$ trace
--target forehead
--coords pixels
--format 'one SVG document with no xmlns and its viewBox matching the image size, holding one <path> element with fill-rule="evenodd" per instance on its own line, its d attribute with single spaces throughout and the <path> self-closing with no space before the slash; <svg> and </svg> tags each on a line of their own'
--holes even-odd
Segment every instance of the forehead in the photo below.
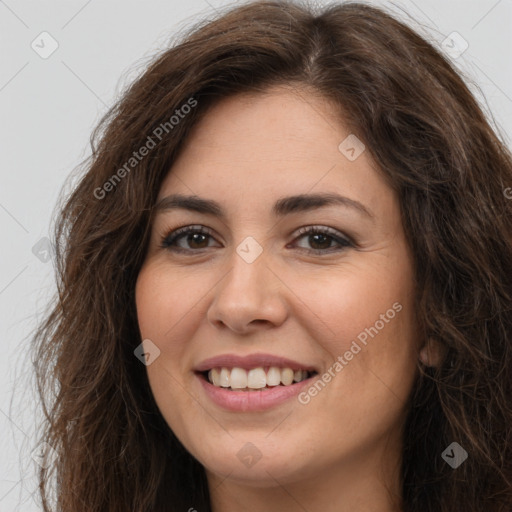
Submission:
<svg viewBox="0 0 512 512">
<path fill-rule="evenodd" d="M 276 87 L 263 94 L 240 94 L 225 98 L 212 106 L 194 127 L 161 187 L 159 198 L 172 193 L 181 193 L 235 200 L 257 197 L 259 201 L 273 201 L 278 197 L 316 192 L 334 192 L 352 197 L 356 200 L 363 199 L 372 204 L 393 199 L 392 194 L 363 143 L 344 124 L 332 103 L 319 95 L 285 87 Z M 354 146 L 356 153 L 346 153 L 347 146 Z"/>
</svg>

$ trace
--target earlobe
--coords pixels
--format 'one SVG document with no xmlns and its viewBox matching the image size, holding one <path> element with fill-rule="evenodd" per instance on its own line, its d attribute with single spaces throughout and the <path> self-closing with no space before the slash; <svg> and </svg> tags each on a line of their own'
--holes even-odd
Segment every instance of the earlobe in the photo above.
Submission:
<svg viewBox="0 0 512 512">
<path fill-rule="evenodd" d="M 419 353 L 419 360 L 425 365 L 431 367 L 439 367 L 442 363 L 446 352 L 446 348 L 438 341 L 430 337 L 425 344 L 424 344 Z"/>
</svg>

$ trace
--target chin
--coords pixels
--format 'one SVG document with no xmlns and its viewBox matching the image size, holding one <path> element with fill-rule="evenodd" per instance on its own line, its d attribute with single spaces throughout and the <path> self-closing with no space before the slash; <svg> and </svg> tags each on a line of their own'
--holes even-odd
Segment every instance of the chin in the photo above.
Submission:
<svg viewBox="0 0 512 512">
<path fill-rule="evenodd" d="M 204 441 L 201 445 L 201 449 L 192 455 L 202 464 L 206 471 L 217 476 L 221 480 L 226 478 L 255 487 L 274 487 L 279 484 L 297 481 L 312 477 L 315 470 L 312 460 L 301 460 L 300 455 L 302 449 L 296 448 L 291 444 L 284 445 L 277 436 L 273 442 L 263 436 L 258 440 L 254 440 L 256 436 L 250 435 L 234 438 L 228 438 L 224 444 L 213 441 L 213 445 L 206 448 Z M 255 441 L 242 440 L 242 437 L 246 439 L 252 439 Z M 304 447 L 304 442 L 298 444 Z"/>
</svg>

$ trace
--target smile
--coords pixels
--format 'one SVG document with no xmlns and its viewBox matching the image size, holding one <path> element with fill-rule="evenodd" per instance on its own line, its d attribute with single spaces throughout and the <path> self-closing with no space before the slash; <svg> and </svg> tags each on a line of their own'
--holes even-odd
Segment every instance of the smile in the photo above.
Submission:
<svg viewBox="0 0 512 512">
<path fill-rule="evenodd" d="M 315 373 L 300 369 L 295 371 L 288 367 L 280 368 L 276 366 L 272 366 L 267 368 L 261 367 L 253 368 L 249 370 L 238 367 L 229 368 L 223 367 L 219 367 L 213 368 L 203 374 L 208 380 L 212 384 L 216 387 L 221 387 L 229 390 L 250 391 L 255 391 L 263 389 L 269 389 L 278 386 L 289 386 L 307 379 Z"/>
<path fill-rule="evenodd" d="M 223 354 L 204 360 L 193 369 L 206 400 L 225 410 L 236 412 L 244 412 L 261 411 L 273 408 L 298 395 L 303 388 L 311 384 L 311 380 L 319 374 L 319 366 L 313 366 L 278 355 L 261 353 L 254 353 L 249 355 L 229 354 Z"/>
</svg>

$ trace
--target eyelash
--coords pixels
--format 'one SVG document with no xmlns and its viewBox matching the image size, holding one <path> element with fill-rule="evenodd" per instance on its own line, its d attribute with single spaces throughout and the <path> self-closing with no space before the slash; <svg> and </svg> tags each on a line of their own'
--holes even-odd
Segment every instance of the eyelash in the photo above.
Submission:
<svg viewBox="0 0 512 512">
<path fill-rule="evenodd" d="M 301 249 L 310 254 L 320 255 L 328 253 L 345 251 L 348 248 L 356 246 L 348 237 L 342 236 L 337 231 L 327 227 L 317 226 L 307 226 L 298 230 L 297 235 L 294 239 L 294 241 L 307 235 L 324 234 L 340 245 L 339 249 L 333 250 L 333 248 L 323 249 Z M 162 238 L 161 244 L 161 248 L 174 252 L 181 253 L 199 252 L 209 248 L 195 249 L 185 249 L 174 245 L 178 240 L 186 235 L 195 233 L 207 235 L 213 238 L 211 230 L 199 225 L 197 226 L 188 226 L 180 228 L 170 232 Z"/>
</svg>

